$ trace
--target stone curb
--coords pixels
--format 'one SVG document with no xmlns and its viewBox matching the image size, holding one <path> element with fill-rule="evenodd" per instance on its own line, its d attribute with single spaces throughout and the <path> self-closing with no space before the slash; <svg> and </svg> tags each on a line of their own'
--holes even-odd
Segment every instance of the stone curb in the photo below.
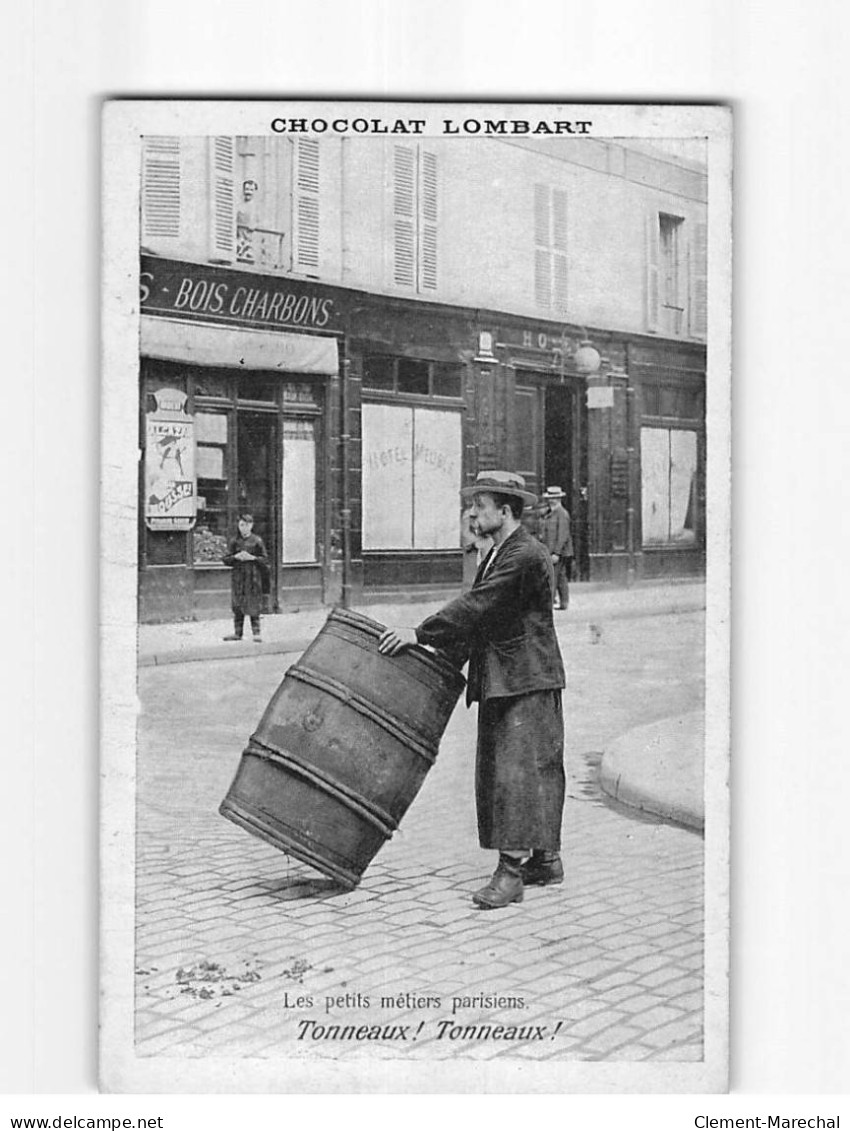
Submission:
<svg viewBox="0 0 850 1131">
<path fill-rule="evenodd" d="M 246 659 L 260 655 L 301 653 L 311 644 L 322 625 L 308 634 L 304 633 L 279 641 L 267 641 L 258 645 L 249 640 L 244 643 L 197 645 L 181 649 L 172 649 L 138 654 L 138 666 L 143 667 L 203 661 Z M 701 598 L 676 602 L 650 608 L 626 609 L 617 609 L 581 612 L 570 619 L 571 624 L 603 623 L 613 620 L 637 619 L 662 615 L 671 615 L 701 611 L 705 610 L 705 601 Z M 556 630 L 560 632 L 565 627 L 556 620 Z"/>
<path fill-rule="evenodd" d="M 703 832 L 705 820 L 704 793 L 704 713 L 699 711 L 686 715 L 673 717 L 629 731 L 618 739 L 604 752 L 600 769 L 600 785 L 604 792 L 620 803 Z"/>
</svg>

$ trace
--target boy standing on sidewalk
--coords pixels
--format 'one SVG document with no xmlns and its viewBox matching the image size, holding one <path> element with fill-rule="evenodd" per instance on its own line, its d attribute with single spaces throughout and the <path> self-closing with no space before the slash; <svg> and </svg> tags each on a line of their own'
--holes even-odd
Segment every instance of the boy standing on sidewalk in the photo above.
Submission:
<svg viewBox="0 0 850 1131">
<path fill-rule="evenodd" d="M 224 564 L 232 567 L 231 584 L 232 606 L 234 621 L 234 632 L 222 638 L 227 641 L 241 640 L 243 636 L 244 619 L 246 615 L 250 618 L 254 643 L 261 643 L 260 616 L 263 605 L 264 590 L 263 581 L 269 564 L 267 552 L 262 539 L 253 533 L 253 517 L 249 512 L 239 515 L 238 525 L 239 535 L 231 540 L 227 553 L 223 558 Z"/>
</svg>

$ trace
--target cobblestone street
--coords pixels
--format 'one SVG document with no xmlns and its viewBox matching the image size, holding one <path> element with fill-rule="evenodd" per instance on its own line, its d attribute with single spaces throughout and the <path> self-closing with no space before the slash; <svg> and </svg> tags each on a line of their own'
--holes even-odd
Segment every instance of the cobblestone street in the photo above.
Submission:
<svg viewBox="0 0 850 1131">
<path fill-rule="evenodd" d="M 704 615 L 690 612 L 602 622 L 557 621 L 569 680 L 565 695 L 568 782 L 563 851 L 567 874 L 563 887 L 526 889 L 524 903 L 493 914 L 475 911 L 468 896 L 492 871 L 495 856 L 478 848 L 473 797 L 475 711 L 458 706 L 445 735 L 438 760 L 395 837 L 382 849 L 357 890 L 342 895 L 328 880 L 222 819 L 216 811 L 235 771 L 242 748 L 294 654 L 141 669 L 137 828 L 136 1047 L 138 1056 L 493 1058 L 635 1061 L 696 1061 L 702 1058 L 703 837 L 615 805 L 602 796 L 595 779 L 604 746 L 628 728 L 702 706 Z M 339 1039 L 342 1027 L 362 1027 L 358 1038 Z"/>
</svg>

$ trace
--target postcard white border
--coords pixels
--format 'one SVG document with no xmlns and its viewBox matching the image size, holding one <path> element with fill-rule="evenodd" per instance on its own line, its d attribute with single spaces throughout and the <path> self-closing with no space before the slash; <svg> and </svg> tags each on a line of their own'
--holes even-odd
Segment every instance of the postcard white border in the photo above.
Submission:
<svg viewBox="0 0 850 1131">
<path fill-rule="evenodd" d="M 183 102 L 130 100 L 109 102 L 104 109 L 103 149 L 102 374 L 101 742 L 102 746 L 101 889 L 101 1074 L 111 1090 L 146 1092 L 240 1091 L 293 1092 L 710 1092 L 726 1088 L 728 1056 L 729 799 L 728 795 L 730 606 L 731 206 L 731 111 L 719 106 L 468 103 L 484 117 L 592 120 L 594 137 L 708 138 L 709 198 L 709 311 L 707 427 L 709 458 L 707 495 L 709 511 L 706 664 L 706 980 L 705 1059 L 701 1064 L 562 1063 L 501 1063 L 497 1071 L 484 1063 L 407 1063 L 383 1060 L 355 1064 L 235 1058 L 182 1059 L 177 1074 L 174 1059 L 133 1055 L 134 830 L 136 717 L 138 368 L 138 160 L 140 134 L 265 134 L 276 116 L 319 118 L 340 117 L 340 102 L 218 101 Z M 460 115 L 457 102 L 345 102 L 345 116 L 427 117 L 425 133 L 442 132 L 441 119 Z"/>
</svg>

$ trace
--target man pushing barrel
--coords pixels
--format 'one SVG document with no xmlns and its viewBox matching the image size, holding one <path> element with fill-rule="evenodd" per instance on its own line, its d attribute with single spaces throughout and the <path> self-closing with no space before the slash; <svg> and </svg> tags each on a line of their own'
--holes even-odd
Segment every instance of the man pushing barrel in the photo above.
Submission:
<svg viewBox="0 0 850 1131">
<path fill-rule="evenodd" d="M 479 701 L 478 732 L 475 779 L 480 846 L 500 851 L 498 865 L 490 881 L 471 898 L 482 909 L 497 909 L 522 900 L 524 884 L 554 884 L 563 881 L 560 838 L 565 788 L 561 691 L 564 686 L 564 670 L 553 622 L 553 567 L 547 549 L 524 529 L 520 521 L 525 504 L 537 503 L 520 475 L 502 471 L 480 472 L 474 485 L 460 492 L 465 500 L 472 499 L 471 518 L 474 533 L 491 538 L 494 546 L 479 568 L 471 589 L 413 628 L 386 629 L 379 640 L 379 650 L 389 656 L 418 643 L 469 657 L 467 704 Z"/>
</svg>

